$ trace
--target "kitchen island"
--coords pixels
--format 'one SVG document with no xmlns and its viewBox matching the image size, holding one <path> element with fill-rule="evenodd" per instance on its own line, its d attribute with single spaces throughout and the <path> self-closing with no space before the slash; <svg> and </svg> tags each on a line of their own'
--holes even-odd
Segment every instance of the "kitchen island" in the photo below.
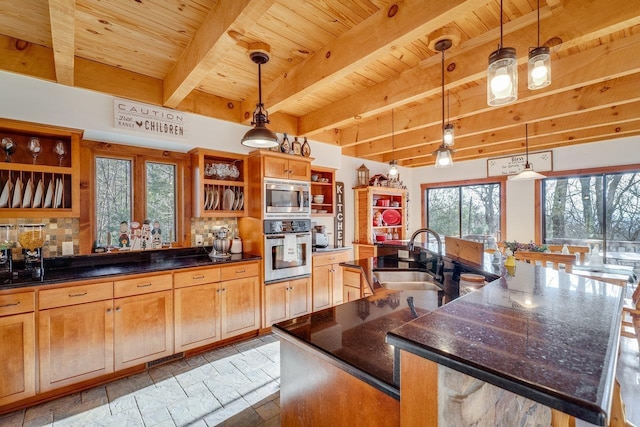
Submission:
<svg viewBox="0 0 640 427">
<path fill-rule="evenodd" d="M 313 413 L 312 401 L 303 402 L 303 392 L 313 397 L 315 387 L 326 388 L 322 403 L 338 405 L 340 401 L 332 401 L 328 390 L 352 396 L 344 378 L 339 388 L 325 382 L 339 374 L 324 376 L 317 373 L 309 382 L 304 369 L 297 370 L 295 379 L 286 374 L 288 367 L 302 361 L 302 366 L 312 357 L 384 395 L 398 400 L 398 413 L 393 413 L 393 405 L 386 407 L 386 425 L 496 425 L 517 425 L 529 423 L 569 425 L 573 417 L 597 425 L 606 425 L 609 419 L 624 290 L 617 286 L 519 262 L 513 274 L 506 274 L 481 289 L 438 308 L 438 291 L 393 291 L 378 288 L 373 296 L 336 307 L 329 313 L 322 312 L 275 326 L 275 330 L 283 338 L 281 391 L 282 417 L 293 425 L 309 420 Z M 367 402 L 345 400 L 345 411 L 351 417 L 367 417 L 369 406 Z M 412 311 L 408 303 L 409 298 L 431 302 Z M 378 304 L 386 310 L 369 320 Z M 380 263 L 369 260 L 369 268 Z M 353 264 L 363 266 L 363 259 Z"/>
</svg>

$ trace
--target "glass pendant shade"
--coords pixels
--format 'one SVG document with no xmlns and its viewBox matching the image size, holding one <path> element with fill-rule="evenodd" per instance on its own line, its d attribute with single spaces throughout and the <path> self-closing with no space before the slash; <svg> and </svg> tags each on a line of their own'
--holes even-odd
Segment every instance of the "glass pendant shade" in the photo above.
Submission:
<svg viewBox="0 0 640 427">
<path fill-rule="evenodd" d="M 443 141 L 446 146 L 453 146 L 454 144 L 454 126 L 451 124 L 446 124 L 444 128 L 443 135 Z"/>
<path fill-rule="evenodd" d="M 389 162 L 390 168 L 388 173 L 390 177 L 396 177 L 398 174 L 397 161 L 395 160 L 393 160 Z"/>
<path fill-rule="evenodd" d="M 541 179 L 546 178 L 546 176 L 536 172 L 533 170 L 533 166 L 528 160 L 528 124 L 525 124 L 525 141 L 526 155 L 525 166 L 524 170 L 517 174 L 508 178 L 510 180 L 519 181 L 528 180 Z"/>
<path fill-rule="evenodd" d="M 543 46 L 541 47 L 537 47 L 531 50 L 528 59 L 528 87 L 530 90 L 534 90 L 546 87 L 551 83 L 551 79 L 550 52 L 548 47 Z"/>
<path fill-rule="evenodd" d="M 517 68 L 516 52 L 514 48 L 500 48 L 490 54 L 487 72 L 488 83 L 487 88 L 487 102 L 489 106 L 497 106 L 509 104 L 517 100 L 518 79 Z"/>
<path fill-rule="evenodd" d="M 442 144 L 436 152 L 436 157 L 435 168 L 443 168 L 453 166 L 452 151 L 443 144 Z"/>
</svg>

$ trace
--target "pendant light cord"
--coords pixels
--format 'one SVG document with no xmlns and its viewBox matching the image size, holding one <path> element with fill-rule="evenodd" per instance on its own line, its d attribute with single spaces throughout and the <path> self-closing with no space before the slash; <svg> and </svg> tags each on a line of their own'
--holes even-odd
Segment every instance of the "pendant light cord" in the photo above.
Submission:
<svg viewBox="0 0 640 427">
<path fill-rule="evenodd" d="M 540 47 L 540 1 L 538 0 L 537 3 L 537 47 Z"/>
<path fill-rule="evenodd" d="M 525 138 L 526 157 L 526 161 L 525 166 L 526 168 L 529 164 L 528 159 L 528 124 L 525 124 Z"/>
<path fill-rule="evenodd" d="M 395 123 L 394 116 L 394 110 L 392 107 L 392 157 L 394 157 L 395 148 L 394 137 L 394 121 Z"/>
<path fill-rule="evenodd" d="M 445 51 L 443 48 L 442 52 L 441 71 L 441 76 L 442 98 L 442 130 L 444 133 L 445 126 L 445 111 L 444 90 L 444 67 Z M 443 135 L 443 145 L 444 143 L 444 134 Z"/>
<path fill-rule="evenodd" d="M 502 49 L 503 43 L 503 0 L 501 0 L 500 3 L 500 44 L 499 49 Z"/>
<path fill-rule="evenodd" d="M 258 71 L 259 89 L 259 104 L 262 109 L 262 100 L 261 81 L 261 65 L 262 64 L 258 63 Z"/>
</svg>

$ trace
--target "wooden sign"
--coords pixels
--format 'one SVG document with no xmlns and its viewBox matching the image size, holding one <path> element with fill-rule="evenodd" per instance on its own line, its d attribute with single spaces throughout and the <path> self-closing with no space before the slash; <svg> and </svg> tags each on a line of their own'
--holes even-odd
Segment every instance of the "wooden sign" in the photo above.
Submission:
<svg viewBox="0 0 640 427">
<path fill-rule="evenodd" d="M 519 155 L 491 158 L 487 160 L 487 176 L 501 176 L 514 175 L 519 173 L 524 169 L 526 162 L 526 158 L 525 154 L 519 154 Z M 529 162 L 536 172 L 553 171 L 552 158 L 552 151 L 542 151 L 544 152 L 529 153 Z"/>
<path fill-rule="evenodd" d="M 114 101 L 114 127 L 122 129 L 126 129 L 141 132 L 152 135 L 162 135 L 180 138 L 185 138 L 185 115 L 178 111 L 115 98 Z"/>
<path fill-rule="evenodd" d="M 334 247 L 344 247 L 344 182 L 335 182 L 335 205 L 336 213 L 334 221 Z"/>
</svg>

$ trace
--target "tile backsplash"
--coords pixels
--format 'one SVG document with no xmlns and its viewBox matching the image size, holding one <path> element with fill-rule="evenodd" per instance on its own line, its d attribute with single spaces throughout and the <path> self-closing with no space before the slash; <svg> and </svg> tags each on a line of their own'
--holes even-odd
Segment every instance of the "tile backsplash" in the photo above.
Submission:
<svg viewBox="0 0 640 427">
<path fill-rule="evenodd" d="M 62 242 L 73 242 L 73 254 L 79 254 L 79 218 L 7 218 L 2 220 L 2 224 L 7 224 L 12 226 L 9 230 L 9 240 L 16 242 L 20 233 L 19 224 L 44 224 L 45 242 L 43 248 L 43 256 L 46 258 L 62 256 Z M 237 227 L 237 218 L 191 218 L 190 243 L 191 246 L 196 246 L 195 241 L 196 234 L 202 235 L 205 247 L 213 245 L 214 232 L 221 227 L 227 227 L 232 233 Z M 22 255 L 21 250 L 14 250 L 14 259 L 21 259 Z M 0 240 L 6 240 L 5 229 L 0 228 Z"/>
</svg>

